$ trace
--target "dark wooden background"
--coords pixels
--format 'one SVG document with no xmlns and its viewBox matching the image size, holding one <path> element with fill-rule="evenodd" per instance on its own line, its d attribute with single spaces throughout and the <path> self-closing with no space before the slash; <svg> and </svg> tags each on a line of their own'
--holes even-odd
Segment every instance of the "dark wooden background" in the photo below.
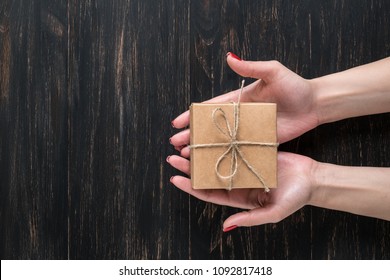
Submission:
<svg viewBox="0 0 390 280">
<path fill-rule="evenodd" d="M 175 131 L 169 124 L 172 119 L 187 108 L 190 102 L 204 100 L 239 87 L 239 78 L 225 64 L 225 53 L 231 51 L 248 60 L 263 60 L 276 59 L 306 78 L 312 78 L 373 61 L 390 55 L 390 0 L 265 1 L 95 0 L 0 0 L 0 259 L 370 259 L 390 259 L 390 222 L 307 206 L 279 224 L 237 229 L 229 233 L 222 233 L 222 221 L 238 209 L 207 204 L 190 197 L 169 184 L 169 178 L 176 172 L 165 163 L 166 156 L 175 152 L 167 140 Z M 390 166 L 390 114 L 356 118 L 322 126 L 289 143 L 282 145 L 281 149 L 307 155 L 321 161 L 349 165 Z"/>
</svg>

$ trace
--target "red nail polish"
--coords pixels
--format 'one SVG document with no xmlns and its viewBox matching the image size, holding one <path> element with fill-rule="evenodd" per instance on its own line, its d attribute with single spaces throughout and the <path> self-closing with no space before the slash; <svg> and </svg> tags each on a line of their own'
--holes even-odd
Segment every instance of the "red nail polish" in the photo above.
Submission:
<svg viewBox="0 0 390 280">
<path fill-rule="evenodd" d="M 171 156 L 168 156 L 166 159 L 166 160 L 169 164 L 169 160 Z"/>
<path fill-rule="evenodd" d="M 173 121 L 172 120 L 171 125 L 173 128 L 176 128 L 174 125 Z"/>
<path fill-rule="evenodd" d="M 229 227 L 223 229 L 223 232 L 227 232 L 232 230 L 238 227 L 236 226 L 238 225 L 233 225 Z"/>
<path fill-rule="evenodd" d="M 241 61 L 241 58 L 234 54 L 235 53 L 229 52 L 228 51 L 227 56 L 230 56 L 235 59 Z"/>
</svg>

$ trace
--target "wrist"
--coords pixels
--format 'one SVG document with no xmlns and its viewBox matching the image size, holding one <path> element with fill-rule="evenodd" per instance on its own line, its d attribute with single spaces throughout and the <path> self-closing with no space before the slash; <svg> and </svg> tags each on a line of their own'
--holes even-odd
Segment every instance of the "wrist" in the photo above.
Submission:
<svg viewBox="0 0 390 280">
<path fill-rule="evenodd" d="M 310 198 L 308 202 L 308 205 L 323 207 L 325 207 L 324 202 L 326 199 L 326 193 L 324 189 L 324 186 L 328 186 L 330 182 L 328 182 L 329 175 L 330 177 L 329 171 L 326 166 L 326 164 L 319 162 L 313 160 L 313 162 L 311 170 L 311 194 Z"/>
<path fill-rule="evenodd" d="M 361 167 L 341 166 L 332 164 L 316 162 L 312 169 L 312 176 L 311 194 L 307 204 L 318 207 L 342 211 L 367 216 L 390 220 L 390 188 L 389 184 L 390 172 L 390 168 Z"/>
<path fill-rule="evenodd" d="M 318 126 L 327 122 L 327 114 L 324 109 L 324 101 L 322 97 L 322 93 L 324 86 L 321 77 L 320 78 L 316 78 L 309 80 L 308 80 L 310 84 L 311 89 L 313 98 L 313 105 L 314 103 L 313 109 L 317 117 L 318 123 Z"/>
<path fill-rule="evenodd" d="M 347 85 L 337 74 L 333 74 L 310 80 L 314 103 L 315 113 L 316 113 L 319 125 L 340 120 L 344 118 L 353 116 L 355 114 L 350 111 L 352 103 L 353 96 L 357 94 L 357 89 L 347 83 Z"/>
<path fill-rule="evenodd" d="M 310 186 L 311 190 L 308 202 L 306 203 L 309 205 L 316 205 L 316 201 L 318 201 L 319 193 L 321 191 L 320 188 L 321 178 L 323 177 L 322 172 L 322 163 L 319 162 L 312 159 L 312 161 L 309 174 L 310 182 Z"/>
</svg>

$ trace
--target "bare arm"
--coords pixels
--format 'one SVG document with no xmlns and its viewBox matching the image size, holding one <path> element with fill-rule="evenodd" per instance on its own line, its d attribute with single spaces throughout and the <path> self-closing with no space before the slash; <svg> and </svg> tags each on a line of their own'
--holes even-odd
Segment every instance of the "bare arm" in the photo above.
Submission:
<svg viewBox="0 0 390 280">
<path fill-rule="evenodd" d="M 272 190 L 268 193 L 258 189 L 236 189 L 229 192 L 222 190 L 192 190 L 190 179 L 179 175 L 173 176 L 170 181 L 182 190 L 200 199 L 217 204 L 241 208 L 246 210 L 232 215 L 225 221 L 223 227 L 225 231 L 237 227 L 258 225 L 279 222 L 299 209 L 306 205 L 310 205 L 382 219 L 390 221 L 390 168 L 358 167 L 341 166 L 318 162 L 304 156 L 283 152 L 278 152 L 278 188 Z M 166 160 L 175 168 L 190 175 L 189 160 L 178 156 L 171 156 Z"/>
<path fill-rule="evenodd" d="M 344 71 L 310 80 L 313 94 L 316 100 L 316 109 L 319 123 L 327 123 L 351 117 L 381 113 L 390 112 L 390 58 L 386 58 L 378 61 L 360 66 Z"/>
<path fill-rule="evenodd" d="M 282 143 L 297 137 L 321 124 L 357 116 L 390 112 L 390 57 L 371 63 L 333 74 L 324 76 L 310 80 L 302 78 L 276 61 L 245 61 L 236 59 L 231 55 L 227 55 L 227 61 L 230 67 L 241 76 L 259 79 L 245 88 L 245 93 L 242 98 L 242 102 L 274 102 L 278 104 L 277 126 L 278 130 L 278 141 Z M 189 130 L 174 135 L 171 139 L 171 143 L 176 147 L 185 146 L 189 141 Z M 189 113 L 188 110 L 173 120 L 172 125 L 177 128 L 183 128 L 189 125 Z M 237 100 L 238 91 L 232 91 L 205 102 L 228 102 Z M 183 149 L 182 155 L 189 157 L 189 149 Z"/>
<path fill-rule="evenodd" d="M 319 123 L 327 123 L 351 117 L 381 113 L 390 112 L 390 57 L 337 73 L 317 78 L 310 81 L 316 100 L 316 107 Z M 314 185 L 311 198 L 308 204 L 326 208 L 340 210 L 362 215 L 390 220 L 390 168 L 358 167 L 337 166 L 332 164 L 318 163 L 313 176 Z"/>
<path fill-rule="evenodd" d="M 313 183 L 311 195 L 308 204 L 325 208 L 350 212 L 356 214 L 390 220 L 390 168 L 362 167 L 341 166 L 324 163 L 317 163 L 313 170 Z"/>
</svg>

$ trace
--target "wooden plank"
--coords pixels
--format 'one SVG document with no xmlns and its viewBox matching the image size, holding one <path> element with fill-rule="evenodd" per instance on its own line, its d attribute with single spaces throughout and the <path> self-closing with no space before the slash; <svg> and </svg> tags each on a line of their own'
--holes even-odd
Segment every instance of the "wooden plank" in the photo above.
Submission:
<svg viewBox="0 0 390 280">
<path fill-rule="evenodd" d="M 67 94 L 66 71 L 66 7 L 59 1 L 44 1 L 40 3 L 32 1 L 23 1 L 17 2 L 2 1 L 0 5 L 2 13 L 0 18 L 1 80 L 1 126 L 0 178 L 1 190 L 1 258 L 63 259 L 67 257 L 67 218 L 68 212 L 66 195 L 67 191 L 67 108 L 66 98 Z"/>
<path fill-rule="evenodd" d="M 205 100 L 238 87 L 240 79 L 225 63 L 225 52 L 232 51 L 247 60 L 278 60 L 305 78 L 311 78 L 342 70 L 390 55 L 390 2 L 354 0 L 300 1 L 179 1 L 175 0 L 153 1 L 138 0 L 100 1 L 7 1 L 0 2 L 0 258 L 6 259 L 302 259 L 390 259 L 390 223 L 380 220 L 307 206 L 278 224 L 236 229 L 229 233 L 222 233 L 223 220 L 240 210 L 206 203 L 190 197 L 169 184 L 169 178 L 177 172 L 165 163 L 165 157 L 175 152 L 167 139 L 177 131 L 170 127 L 170 121 L 191 103 Z M 389 113 L 373 116 L 356 118 L 322 126 L 280 147 L 280 149 L 306 155 L 320 161 L 348 165 L 389 166 Z"/>
</svg>

